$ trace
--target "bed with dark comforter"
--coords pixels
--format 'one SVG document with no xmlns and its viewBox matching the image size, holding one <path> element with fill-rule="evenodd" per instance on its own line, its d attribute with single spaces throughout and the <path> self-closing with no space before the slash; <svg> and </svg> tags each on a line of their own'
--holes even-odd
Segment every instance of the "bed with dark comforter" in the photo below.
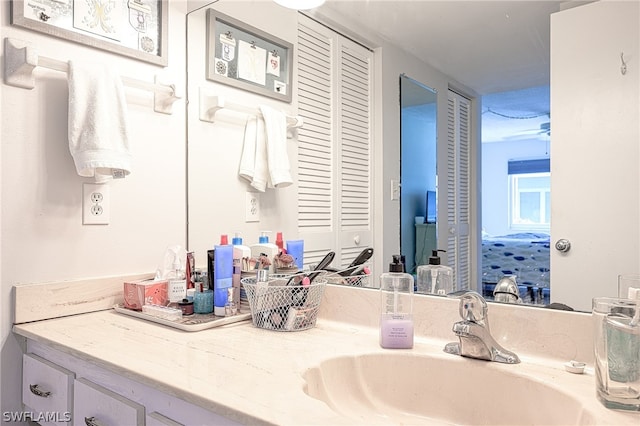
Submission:
<svg viewBox="0 0 640 426">
<path fill-rule="evenodd" d="M 482 244 L 482 283 L 494 284 L 505 275 L 516 275 L 518 285 L 531 286 L 541 288 L 549 288 L 550 262 L 550 235 L 542 233 L 517 233 L 501 236 L 493 236 L 483 235 Z"/>
</svg>

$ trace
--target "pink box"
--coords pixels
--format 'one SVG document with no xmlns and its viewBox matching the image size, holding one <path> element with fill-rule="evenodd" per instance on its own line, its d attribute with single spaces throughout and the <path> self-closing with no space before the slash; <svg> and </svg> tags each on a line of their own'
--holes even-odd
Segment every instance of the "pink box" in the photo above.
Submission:
<svg viewBox="0 0 640 426">
<path fill-rule="evenodd" d="M 137 310 L 142 310 L 142 306 L 146 304 L 151 304 L 166 305 L 168 299 L 168 295 L 167 291 L 168 287 L 168 280 L 137 280 L 139 281 L 125 282 L 124 285 L 124 306 L 127 308 Z"/>
</svg>

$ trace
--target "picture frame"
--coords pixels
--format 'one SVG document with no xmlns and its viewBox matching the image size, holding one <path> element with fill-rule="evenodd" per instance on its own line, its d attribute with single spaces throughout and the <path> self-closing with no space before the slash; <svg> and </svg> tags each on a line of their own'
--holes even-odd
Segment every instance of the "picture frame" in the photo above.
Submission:
<svg viewBox="0 0 640 426">
<path fill-rule="evenodd" d="M 293 44 L 265 32 L 212 9 L 207 10 L 206 76 L 208 80 L 218 82 L 244 90 L 290 103 L 292 99 L 292 78 Z"/>
<path fill-rule="evenodd" d="M 157 65 L 168 66 L 168 0 L 112 0 L 108 3 L 104 0 L 11 0 L 11 24 L 20 27 L 125 56 Z M 105 8 L 95 8 L 104 1 Z"/>
</svg>

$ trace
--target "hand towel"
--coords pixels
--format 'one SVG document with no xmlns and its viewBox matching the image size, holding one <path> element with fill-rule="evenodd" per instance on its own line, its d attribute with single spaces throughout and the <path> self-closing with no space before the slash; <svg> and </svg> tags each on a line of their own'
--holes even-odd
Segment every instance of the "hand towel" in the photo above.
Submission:
<svg viewBox="0 0 640 426">
<path fill-rule="evenodd" d="M 282 112 L 261 104 L 260 108 L 265 122 L 267 161 L 270 183 L 276 188 L 281 188 L 289 186 L 293 183 L 290 171 L 290 165 L 287 150 L 287 130 L 286 115 Z"/>
<path fill-rule="evenodd" d="M 240 164 L 239 175 L 249 181 L 252 187 L 261 192 L 265 191 L 268 181 L 267 149 L 265 135 L 265 124 L 263 120 L 251 115 L 247 121 L 245 129 L 243 150 Z"/>
<path fill-rule="evenodd" d="M 250 182 L 253 180 L 255 164 L 255 155 L 257 131 L 257 118 L 254 116 L 249 116 L 245 125 L 243 149 L 241 156 L 239 171 L 239 175 Z"/>
<path fill-rule="evenodd" d="M 103 182 L 115 177 L 123 177 L 131 172 L 131 155 L 129 147 L 129 135 L 127 121 L 127 109 L 123 86 L 118 72 L 105 64 L 89 64 L 69 61 L 69 73 L 68 77 L 69 93 L 68 124 L 69 148 L 79 176 L 94 177 L 97 182 Z"/>
</svg>

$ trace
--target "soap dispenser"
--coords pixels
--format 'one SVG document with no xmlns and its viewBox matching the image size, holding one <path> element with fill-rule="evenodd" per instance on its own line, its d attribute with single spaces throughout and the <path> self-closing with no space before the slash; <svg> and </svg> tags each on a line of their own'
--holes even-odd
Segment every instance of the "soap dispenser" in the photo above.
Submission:
<svg viewBox="0 0 640 426">
<path fill-rule="evenodd" d="M 259 237 L 258 243 L 251 246 L 251 256 L 256 259 L 257 259 L 263 254 L 267 256 L 270 262 L 268 269 L 269 273 L 271 274 L 275 272 L 275 264 L 274 259 L 277 254 L 279 250 L 277 245 L 269 242 L 269 239 L 267 233 L 271 231 L 262 231 Z"/>
<path fill-rule="evenodd" d="M 405 272 L 404 266 L 399 255 L 393 255 L 393 260 L 389 267 L 389 272 L 382 274 L 380 278 L 381 309 L 380 326 L 380 344 L 381 348 L 398 349 L 409 349 L 413 347 L 414 335 L 414 329 L 412 313 L 412 298 L 414 287 L 413 276 Z"/>
<path fill-rule="evenodd" d="M 441 264 L 441 259 L 438 255 L 438 252 L 446 252 L 445 250 L 438 249 L 432 250 L 432 254 L 429 258 L 427 265 L 419 265 L 417 271 L 417 292 L 425 294 L 446 295 L 453 292 L 453 271 L 451 267 Z"/>
<path fill-rule="evenodd" d="M 169 306 L 177 307 L 179 302 L 180 302 L 186 297 L 187 285 L 186 279 L 178 253 L 175 253 L 173 264 L 174 274 L 169 280 L 168 285 L 168 290 Z"/>
</svg>

